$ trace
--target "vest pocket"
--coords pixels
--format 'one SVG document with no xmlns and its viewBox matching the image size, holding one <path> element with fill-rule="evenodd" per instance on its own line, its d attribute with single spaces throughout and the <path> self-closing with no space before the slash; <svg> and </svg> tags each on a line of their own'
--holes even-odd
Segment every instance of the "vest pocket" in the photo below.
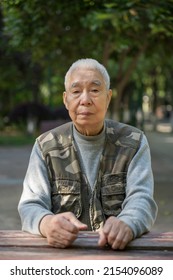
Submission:
<svg viewBox="0 0 173 280">
<path fill-rule="evenodd" d="M 69 211 L 74 213 L 77 218 L 79 218 L 81 214 L 82 210 L 81 200 L 80 183 L 76 181 L 61 179 L 62 180 L 58 180 L 54 181 L 52 192 L 52 202 L 53 210 L 52 208 L 53 213 L 57 214 L 58 213 L 68 212 Z"/>
<path fill-rule="evenodd" d="M 103 211 L 106 216 L 112 216 L 110 215 L 116 216 L 120 213 L 122 208 L 121 207 L 123 200 L 124 202 L 125 196 L 126 174 L 126 173 L 121 172 L 123 173 L 113 174 L 109 174 L 102 177 L 101 190 L 101 196 Z"/>
</svg>

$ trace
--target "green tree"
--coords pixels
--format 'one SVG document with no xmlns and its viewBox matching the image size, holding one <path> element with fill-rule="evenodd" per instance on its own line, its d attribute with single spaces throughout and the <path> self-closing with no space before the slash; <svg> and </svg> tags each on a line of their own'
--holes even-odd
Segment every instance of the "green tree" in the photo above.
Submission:
<svg viewBox="0 0 173 280">
<path fill-rule="evenodd" d="M 114 90 L 114 97 L 112 105 L 112 111 L 120 111 L 122 103 L 128 83 L 135 82 L 134 76 L 136 71 L 140 68 L 148 71 L 148 75 L 153 72 L 154 67 L 152 64 L 154 56 L 158 57 L 157 63 L 165 68 L 164 61 L 160 56 L 164 51 L 165 45 L 172 45 L 173 37 L 173 2 L 168 0 L 155 1 L 133 0 L 99 1 L 95 0 L 69 1 L 59 1 L 29 0 L 27 1 L 17 0 L 3 2 L 3 9 L 5 20 L 5 26 L 4 31 L 9 40 L 10 45 L 14 50 L 30 53 L 33 62 L 37 62 L 43 70 L 44 74 L 44 79 L 43 83 L 55 95 L 57 91 L 52 88 L 55 84 L 61 94 L 63 87 L 63 78 L 66 70 L 75 59 L 82 57 L 93 57 L 101 61 L 108 69 L 111 76 L 111 83 Z M 138 65 L 146 60 L 151 61 L 147 66 Z M 171 55 L 170 48 L 168 53 Z"/>
<path fill-rule="evenodd" d="M 141 60 L 140 59 L 143 55 L 144 59 L 152 60 L 154 53 L 161 54 L 166 44 L 172 45 L 173 41 L 173 1 L 107 1 L 104 11 L 96 10 L 98 11 L 92 11 L 87 17 L 90 27 L 96 32 L 102 34 L 106 31 L 106 46 L 103 52 L 104 56 L 103 57 L 104 64 L 109 66 L 109 63 L 113 60 L 111 67 L 112 84 L 116 91 L 116 95 L 114 107 L 115 111 L 118 111 L 121 107 L 124 91 L 131 77 Z M 163 62 L 163 60 L 159 58 L 158 64 Z M 153 67 L 150 63 L 151 69 L 153 69 Z M 173 53 L 169 50 L 169 54 Z"/>
</svg>

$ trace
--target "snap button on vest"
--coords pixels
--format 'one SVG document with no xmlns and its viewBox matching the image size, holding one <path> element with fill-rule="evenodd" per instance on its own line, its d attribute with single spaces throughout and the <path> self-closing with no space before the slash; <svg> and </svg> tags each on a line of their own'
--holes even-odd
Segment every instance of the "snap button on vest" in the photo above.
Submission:
<svg viewBox="0 0 173 280">
<path fill-rule="evenodd" d="M 100 224 L 99 223 L 95 223 L 94 226 L 95 229 L 99 229 L 100 228 Z"/>
</svg>

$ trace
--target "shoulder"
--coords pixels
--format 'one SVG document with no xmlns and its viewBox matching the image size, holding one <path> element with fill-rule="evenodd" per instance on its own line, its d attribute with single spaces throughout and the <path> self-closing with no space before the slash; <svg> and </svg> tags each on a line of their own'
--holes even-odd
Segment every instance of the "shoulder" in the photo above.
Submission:
<svg viewBox="0 0 173 280">
<path fill-rule="evenodd" d="M 117 139 L 121 139 L 125 141 L 128 139 L 130 139 L 136 141 L 141 141 L 143 134 L 143 132 L 139 129 L 133 126 L 123 123 L 108 119 L 108 120 L 105 121 L 106 133 L 108 136 L 109 137 L 114 140 Z"/>
<path fill-rule="evenodd" d="M 71 128 L 72 124 L 72 122 L 68 122 L 66 123 L 61 125 L 45 132 L 40 135 L 37 139 L 39 139 L 39 141 L 41 141 L 46 138 L 48 137 L 48 135 L 53 137 L 57 135 L 59 135 L 59 133 L 65 133 Z"/>
<path fill-rule="evenodd" d="M 42 134 L 36 139 L 38 144 L 39 145 L 41 150 L 45 150 L 64 145 L 71 141 L 72 129 L 72 122 L 69 122 L 62 125 L 48 131 Z"/>
<path fill-rule="evenodd" d="M 123 123 L 108 119 L 108 120 L 105 121 L 106 130 L 106 134 L 109 140 L 117 144 L 131 146 L 139 146 L 141 141 L 143 137 L 143 132 L 139 129 L 133 126 Z"/>
<path fill-rule="evenodd" d="M 127 133 L 132 131 L 140 133 L 140 134 L 143 133 L 141 130 L 133 126 L 123 123 L 109 119 L 106 119 L 105 122 L 107 131 L 108 130 L 112 128 L 112 132 L 113 131 L 116 133 L 121 132 L 125 132 Z"/>
</svg>

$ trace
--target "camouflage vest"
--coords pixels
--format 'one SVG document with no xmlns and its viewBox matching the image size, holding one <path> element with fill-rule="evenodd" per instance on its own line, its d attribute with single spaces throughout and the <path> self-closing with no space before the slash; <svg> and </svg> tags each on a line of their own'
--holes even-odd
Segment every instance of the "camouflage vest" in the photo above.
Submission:
<svg viewBox="0 0 173 280">
<path fill-rule="evenodd" d="M 121 212 L 122 206 L 125 197 L 126 177 L 129 164 L 137 151 L 140 143 L 142 132 L 136 128 L 109 120 L 105 120 L 106 130 L 106 135 L 104 147 L 102 155 L 100 159 L 100 164 L 96 182 L 92 191 L 90 187 L 87 178 L 82 172 L 79 162 L 77 149 L 76 149 L 73 137 L 73 126 L 71 122 L 65 124 L 43 134 L 37 139 L 41 149 L 43 157 L 47 166 L 51 188 L 52 210 L 53 213 L 60 213 L 69 211 L 73 212 L 78 219 L 88 225 L 88 230 L 98 230 L 103 224 L 106 218 L 113 215 L 116 216 Z"/>
</svg>

